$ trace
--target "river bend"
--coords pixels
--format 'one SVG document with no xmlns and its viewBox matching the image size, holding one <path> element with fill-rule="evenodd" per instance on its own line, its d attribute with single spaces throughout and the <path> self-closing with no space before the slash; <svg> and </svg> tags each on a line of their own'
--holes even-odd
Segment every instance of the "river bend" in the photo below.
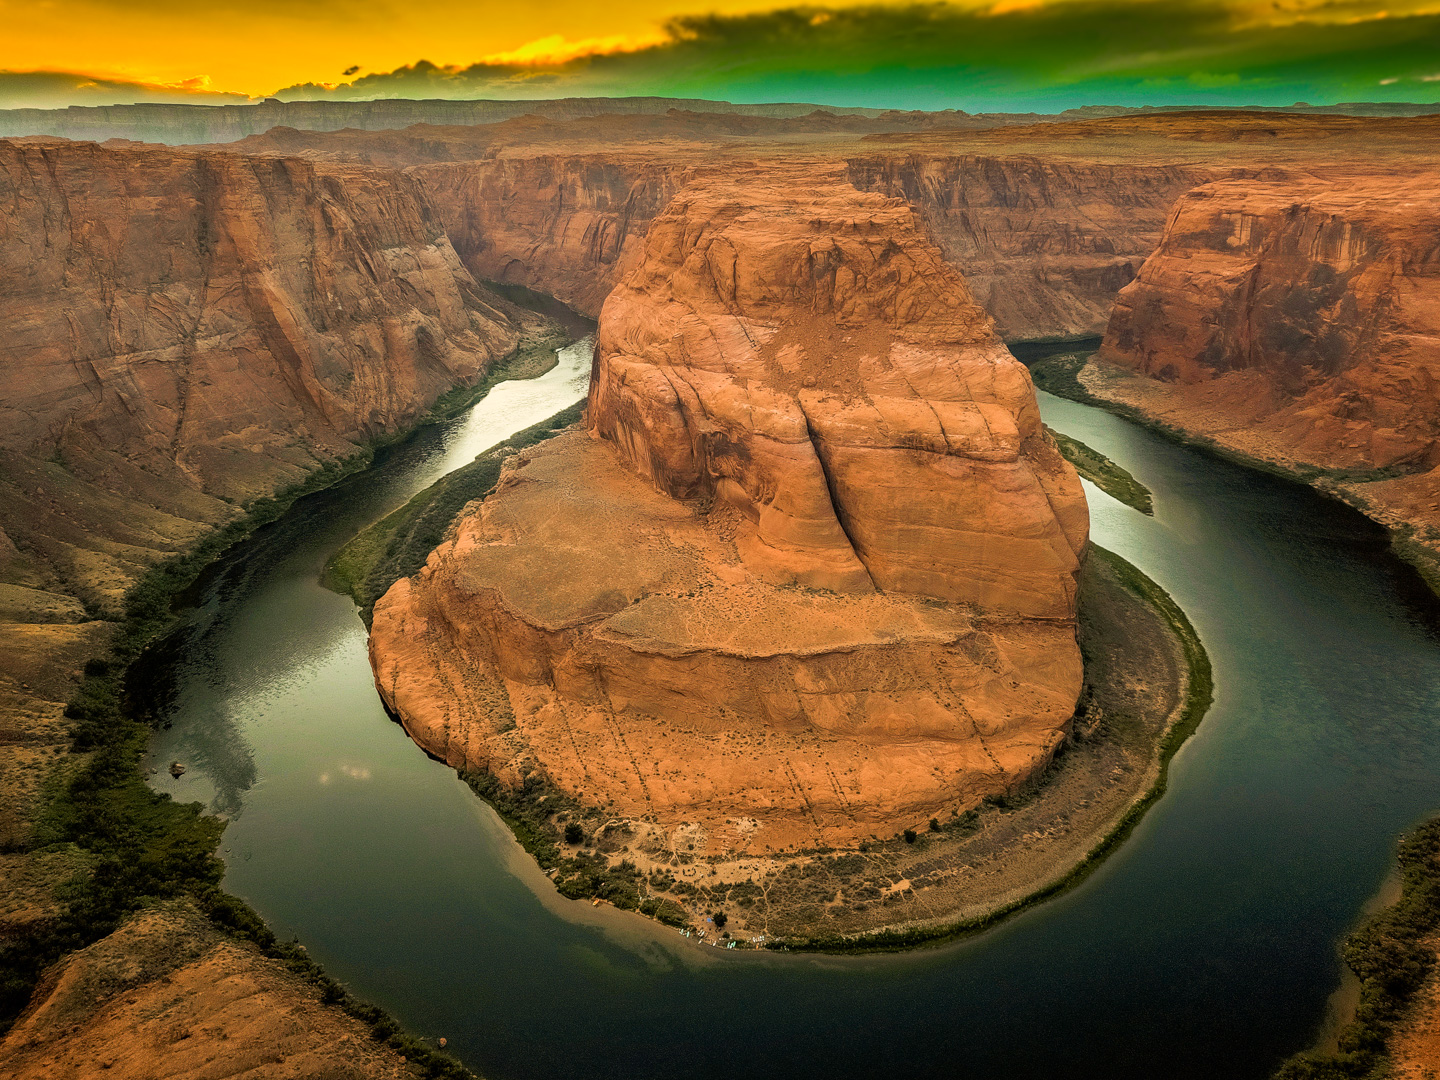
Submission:
<svg viewBox="0 0 1440 1080">
<path fill-rule="evenodd" d="M 560 901 L 492 813 L 444 765 L 425 757 L 387 717 L 372 686 L 363 627 L 350 600 L 318 585 L 324 560 L 354 533 L 478 452 L 579 400 L 589 372 L 589 340 L 563 349 L 560 366 L 536 381 L 502 384 L 468 414 L 384 452 L 372 469 L 308 498 L 230 553 L 201 580 L 195 608 L 148 662 L 147 677 L 164 689 L 166 722 L 147 759 L 153 785 L 227 816 L 225 887 L 252 903 L 281 937 L 298 936 L 326 969 L 421 1036 L 443 1037 L 471 1068 L 493 1080 L 568 1077 L 643 1078 L 944 1077 L 1258 1078 L 1314 1036 L 1341 973 L 1335 945 L 1386 875 L 1397 834 L 1440 806 L 1440 648 L 1432 603 L 1372 523 L 1308 490 L 1228 465 L 1089 407 L 1040 394 L 1045 421 L 1110 456 L 1154 491 L 1153 520 L 1088 487 L 1095 540 L 1127 557 L 1171 592 L 1199 630 L 1216 669 L 1215 707 L 1172 765 L 1169 790 L 1122 848 L 1079 888 L 970 941 L 909 955 L 848 958 L 709 952 L 628 914 Z M 175 759 L 188 765 L 178 780 L 164 770 Z"/>
</svg>

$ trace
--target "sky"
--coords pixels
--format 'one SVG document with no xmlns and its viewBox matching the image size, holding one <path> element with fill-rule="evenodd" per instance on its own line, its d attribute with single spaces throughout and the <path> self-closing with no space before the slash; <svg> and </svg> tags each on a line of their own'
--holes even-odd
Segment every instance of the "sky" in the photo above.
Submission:
<svg viewBox="0 0 1440 1080">
<path fill-rule="evenodd" d="M 1052 112 L 1083 105 L 1277 105 L 1377 101 L 1440 102 L 1440 0 L 1001 0 L 782 7 L 753 0 L 611 0 L 511 0 L 207 0 L 0 0 L 0 109 L 141 101 L 242 102 L 261 97 L 359 99 L 390 97 L 519 98 L 652 95 L 901 108 Z"/>
</svg>

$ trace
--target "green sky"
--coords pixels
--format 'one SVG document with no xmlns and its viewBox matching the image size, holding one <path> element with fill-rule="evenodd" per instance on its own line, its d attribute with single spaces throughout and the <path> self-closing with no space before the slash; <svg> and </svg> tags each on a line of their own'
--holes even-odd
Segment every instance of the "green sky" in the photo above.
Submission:
<svg viewBox="0 0 1440 1080">
<path fill-rule="evenodd" d="M 295 86 L 281 96 L 448 96 L 547 97 L 583 94 L 652 94 L 715 97 L 738 101 L 793 100 L 903 108 L 1050 111 L 1087 104 L 1325 104 L 1349 101 L 1440 101 L 1440 14 L 1347 13 L 1341 20 L 1297 19 L 1265 24 L 1246 11 L 1210 2 L 1159 3 L 1106 1 L 1041 4 L 997 14 L 940 4 L 839 9 L 795 8 L 749 15 L 684 17 L 669 24 L 669 42 L 629 53 L 585 58 L 546 67 L 487 65 L 443 69 L 421 64 L 367 77 L 333 90 Z"/>
<path fill-rule="evenodd" d="M 405 9 L 403 25 L 383 0 L 296 0 L 222 11 L 226 47 L 208 56 L 194 45 L 218 34 L 196 9 L 166 0 L 145 0 L 143 12 L 118 0 L 56 0 L 33 9 L 32 24 L 14 32 L 29 52 L 0 43 L 0 107 L 132 100 L 225 100 L 222 91 L 301 97 L 549 97 L 641 94 L 974 111 L 1052 111 L 1088 104 L 1330 104 L 1351 101 L 1440 102 L 1440 0 L 1004 0 L 981 7 L 947 3 L 766 9 L 750 0 L 727 0 L 729 14 L 661 14 L 666 8 L 522 3 L 491 10 L 482 3 L 439 14 L 441 6 Z M 503 9 L 516 24 L 501 35 L 494 20 Z M 82 48 L 76 26 L 97 27 Z M 85 2 L 101 15 L 79 22 Z M 96 21 L 108 10 L 116 29 Z"/>
</svg>

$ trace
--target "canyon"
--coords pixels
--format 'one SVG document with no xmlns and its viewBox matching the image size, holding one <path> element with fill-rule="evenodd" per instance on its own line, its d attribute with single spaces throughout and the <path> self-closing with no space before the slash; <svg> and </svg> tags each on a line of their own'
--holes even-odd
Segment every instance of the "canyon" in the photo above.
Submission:
<svg viewBox="0 0 1440 1080">
<path fill-rule="evenodd" d="M 0 349 L 7 390 L 0 411 L 0 590 L 0 637 L 6 657 L 5 844 L 20 843 L 45 760 L 67 741 L 61 716 L 75 668 L 102 647 L 127 591 L 152 566 L 243 515 L 247 506 L 360 452 L 368 441 L 411 425 L 443 392 L 474 381 L 518 342 L 525 315 L 477 285 L 460 264 L 433 210 L 412 180 L 371 170 L 152 149 L 117 150 L 42 142 L 0 142 L 0 306 L 7 332 Z"/>
<path fill-rule="evenodd" d="M 575 800 L 614 801 L 634 844 L 748 854 L 811 845 L 852 846 L 971 806 L 1034 775 L 1065 738 L 1082 679 L 1073 621 L 1086 518 L 1077 480 L 1040 429 L 1028 378 L 999 341 L 1101 334 L 1105 343 L 1078 377 L 1089 393 L 1349 498 L 1440 562 L 1440 463 L 1435 454 L 1438 250 L 1432 118 L 1360 119 L 1303 113 L 1153 114 L 1035 124 L 746 107 L 655 100 L 613 117 L 584 102 L 486 112 L 482 103 L 319 103 L 231 112 L 75 112 L 65 133 L 236 143 L 189 148 L 37 138 L 0 140 L 0 359 L 8 383 L 0 411 L 1 864 L 4 941 L 42 932 L 62 911 L 56 888 L 87 868 L 82 853 L 28 850 L 45 789 L 81 768 L 64 714 L 86 663 L 104 653 L 128 589 L 150 569 L 279 492 L 416 423 L 446 391 L 475 383 L 538 324 L 484 282 L 538 288 L 602 320 L 588 425 L 511 460 L 492 499 L 464 513 L 419 578 L 399 583 L 375 613 L 377 683 L 419 743 L 454 766 L 516 780 L 541 767 Z M 58 1008 L 52 993 L 23 1022 L 39 1032 Z M 19 1028 L 0 1053 L 35 1055 Z M 917 557 L 921 538 L 945 554 L 937 566 Z M 330 1031 L 318 1003 L 302 1023 Z"/>
<path fill-rule="evenodd" d="M 375 441 L 414 425 L 441 395 L 476 381 L 513 348 L 536 319 L 478 285 L 460 263 L 424 193 L 407 177 L 364 168 L 149 148 L 102 148 L 53 140 L 0 141 L 0 363 L 6 381 L 0 419 L 0 880 L 5 895 L 0 944 L 42 937 L 66 917 L 66 884 L 92 872 L 90 858 L 41 829 L 47 791 L 83 775 L 91 755 L 71 753 L 73 718 L 66 713 L 87 663 L 100 663 L 126 614 L 126 594 L 153 567 L 188 550 L 286 488 L 337 474 Z M 312 1019 L 328 1012 L 317 1004 L 300 1011 Z"/>
</svg>

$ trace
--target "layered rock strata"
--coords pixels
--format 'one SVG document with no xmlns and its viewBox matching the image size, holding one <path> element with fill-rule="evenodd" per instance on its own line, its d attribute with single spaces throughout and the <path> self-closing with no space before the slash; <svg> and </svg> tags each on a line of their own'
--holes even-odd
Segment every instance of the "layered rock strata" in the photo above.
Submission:
<svg viewBox="0 0 1440 1080">
<path fill-rule="evenodd" d="M 40 792 L 71 741 L 63 711 L 87 659 L 103 654 L 125 592 L 152 564 L 189 547 L 211 529 L 242 516 L 245 505 L 358 450 L 367 439 L 412 423 L 448 388 L 472 381 L 518 341 L 517 310 L 478 287 L 450 246 L 437 216 L 415 181 L 397 174 L 297 160 L 29 140 L 0 143 L 0 630 L 0 848 L 0 892 L 57 876 L 25 852 Z M 39 901 L 0 919 L 0 936 L 11 923 L 42 920 L 48 907 Z"/>
<path fill-rule="evenodd" d="M 849 176 L 858 188 L 906 198 L 949 263 L 961 268 L 975 296 L 1007 339 L 1096 334 L 1104 329 L 1116 293 L 1131 280 L 1158 243 L 1170 208 L 1180 194 L 1211 177 L 1216 170 L 1205 166 L 1044 160 L 1034 156 L 916 154 L 855 157 L 848 162 Z"/>
<path fill-rule="evenodd" d="M 457 767 L 488 769 L 512 783 L 537 766 L 565 791 L 663 831 L 686 829 L 709 851 L 751 851 L 811 844 L 842 845 L 900 829 L 1014 785 L 1045 763 L 1064 737 L 1082 681 L 1074 624 L 1075 582 L 1089 522 L 1078 478 L 1043 432 L 1027 374 L 1000 343 L 961 279 L 922 237 L 905 203 L 857 191 L 838 174 L 803 185 L 769 173 L 696 184 L 677 195 L 651 227 L 641 261 L 607 301 L 600 325 L 586 432 L 574 431 L 510 461 L 492 497 L 467 512 L 417 577 L 399 582 L 376 606 L 370 646 L 380 692 L 419 743 Z"/>
<path fill-rule="evenodd" d="M 1123 165 L 1095 162 L 1043 162 L 1031 157 L 895 153 L 851 157 L 847 175 L 858 188 L 907 199 L 950 265 L 961 268 L 975 295 L 1007 340 L 1102 332 L 1115 294 L 1128 283 L 1159 240 L 1170 205 L 1181 193 L 1216 174 L 1206 167 Z M 656 158 L 550 152 L 515 154 L 479 161 L 417 166 L 412 169 L 441 213 L 457 250 L 477 277 L 523 283 L 559 296 L 580 310 L 597 313 L 611 289 L 637 261 L 649 224 L 683 185 L 706 166 L 705 155 L 674 151 Z M 834 162 L 818 159 L 809 165 L 818 178 L 834 170 Z"/>
<path fill-rule="evenodd" d="M 623 277 L 639 255 L 649 225 L 694 170 L 690 161 L 653 161 L 630 154 L 572 156 L 552 153 L 441 165 L 416 165 L 411 171 L 441 215 L 447 231 L 466 266 L 480 279 L 519 283 L 557 297 L 579 311 L 595 316 L 613 287 Z"/>
<path fill-rule="evenodd" d="M 1302 174 L 1265 181 L 1229 181 L 1199 186 L 1177 201 L 1159 248 L 1117 300 L 1091 382 L 1096 392 L 1128 401 L 1181 428 L 1351 493 L 1382 521 L 1440 528 L 1440 225 L 1435 172 L 1378 172 L 1327 177 Z M 1117 379 L 1116 368 L 1143 378 Z"/>
<path fill-rule="evenodd" d="M 594 116 L 582 120 L 527 117 L 473 127 L 416 126 L 399 132 L 274 130 L 237 145 L 247 154 L 268 151 L 410 169 L 428 191 L 465 263 L 478 277 L 513 281 L 554 293 L 593 316 L 636 259 L 649 222 L 696 169 L 764 166 L 816 168 L 818 176 L 842 161 L 856 187 L 907 199 L 945 258 L 962 271 L 1006 339 L 1102 333 L 1117 290 L 1129 282 L 1160 239 L 1170 207 L 1184 191 L 1215 180 L 1264 176 L 1278 168 L 1368 170 L 1382 176 L 1398 164 L 1426 159 L 1434 139 L 1436 118 L 1388 119 L 1236 112 L 1174 113 L 963 131 L 956 118 L 928 117 L 929 130 L 895 131 L 886 118 L 875 116 L 873 133 L 861 136 L 860 119 L 824 113 L 778 120 L 675 110 L 663 116 Z"/>
</svg>

